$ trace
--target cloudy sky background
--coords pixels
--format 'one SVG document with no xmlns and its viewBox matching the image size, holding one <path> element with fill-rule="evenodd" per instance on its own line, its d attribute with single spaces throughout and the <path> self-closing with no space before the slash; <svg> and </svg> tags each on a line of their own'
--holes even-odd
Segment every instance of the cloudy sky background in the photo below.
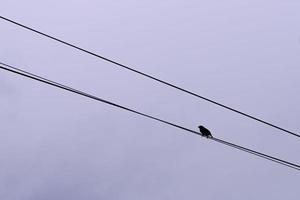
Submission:
<svg viewBox="0 0 300 200">
<path fill-rule="evenodd" d="M 298 199 L 300 194 L 299 188 L 300 172 L 222 145 L 77 95 L 66 92 L 4 71 L 0 72 L 0 199 L 10 200 L 55 199 L 112 199 Z M 293 131 L 300 134 L 300 86 L 300 55 L 300 2 L 292 0 L 239 1 L 235 0 L 221 1 L 178 0 L 150 1 L 124 0 L 120 1 L 72 0 L 65 1 L 11 0 L 1 0 L 0 14 L 32 27 L 165 80 Z M 274 129 L 157 83 L 85 54 L 0 20 L 0 61 L 23 69 L 115 102 L 196 130 L 199 124 L 204 124 L 219 138 L 300 164 L 300 139 Z"/>
</svg>

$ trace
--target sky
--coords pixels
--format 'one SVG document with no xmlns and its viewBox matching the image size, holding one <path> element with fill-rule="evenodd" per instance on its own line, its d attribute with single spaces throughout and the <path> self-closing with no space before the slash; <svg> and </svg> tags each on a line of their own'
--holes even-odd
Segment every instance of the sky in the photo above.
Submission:
<svg viewBox="0 0 300 200">
<path fill-rule="evenodd" d="M 299 194 L 300 172 L 206 139 L 80 96 L 27 79 L 5 71 L 0 70 L 0 198 L 5 200 L 96 199 L 116 200 L 121 199 L 246 199 L 299 199 Z M 1 15 L 147 73 L 297 133 L 300 133 L 299 117 L 300 83 L 299 75 L 300 51 L 300 2 L 293 0 L 200 1 L 196 0 L 156 1 L 118 0 L 112 1 L 100 0 L 37 1 L 2 0 L 0 10 Z M 195 130 L 201 124 L 209 128 L 215 137 L 299 164 L 300 139 L 209 103 L 155 82 L 96 58 L 0 20 L 0 61 L 114 102 Z"/>
</svg>

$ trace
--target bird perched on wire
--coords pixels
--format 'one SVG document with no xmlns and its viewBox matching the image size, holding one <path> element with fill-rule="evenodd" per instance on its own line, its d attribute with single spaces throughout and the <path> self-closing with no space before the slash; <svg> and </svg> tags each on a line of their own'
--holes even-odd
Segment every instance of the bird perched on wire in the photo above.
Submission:
<svg viewBox="0 0 300 200">
<path fill-rule="evenodd" d="M 212 138 L 213 137 L 211 133 L 208 129 L 201 125 L 199 126 L 198 127 L 202 136 L 209 138 Z"/>
</svg>

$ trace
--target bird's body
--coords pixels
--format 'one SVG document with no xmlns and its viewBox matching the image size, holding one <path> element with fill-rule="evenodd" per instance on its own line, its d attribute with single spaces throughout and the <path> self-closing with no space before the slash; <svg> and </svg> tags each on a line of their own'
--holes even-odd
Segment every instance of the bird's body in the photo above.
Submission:
<svg viewBox="0 0 300 200">
<path fill-rule="evenodd" d="M 199 129 L 202 136 L 209 138 L 212 138 L 212 134 L 211 133 L 208 129 L 203 126 L 198 126 Z"/>
</svg>

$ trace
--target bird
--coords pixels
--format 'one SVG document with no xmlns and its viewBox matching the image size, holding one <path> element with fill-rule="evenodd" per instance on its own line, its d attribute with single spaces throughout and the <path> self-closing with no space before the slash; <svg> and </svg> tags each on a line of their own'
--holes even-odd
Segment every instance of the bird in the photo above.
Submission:
<svg viewBox="0 0 300 200">
<path fill-rule="evenodd" d="M 198 127 L 202 136 L 209 138 L 212 138 L 213 137 L 211 133 L 208 129 L 201 125 L 199 126 Z"/>
</svg>

